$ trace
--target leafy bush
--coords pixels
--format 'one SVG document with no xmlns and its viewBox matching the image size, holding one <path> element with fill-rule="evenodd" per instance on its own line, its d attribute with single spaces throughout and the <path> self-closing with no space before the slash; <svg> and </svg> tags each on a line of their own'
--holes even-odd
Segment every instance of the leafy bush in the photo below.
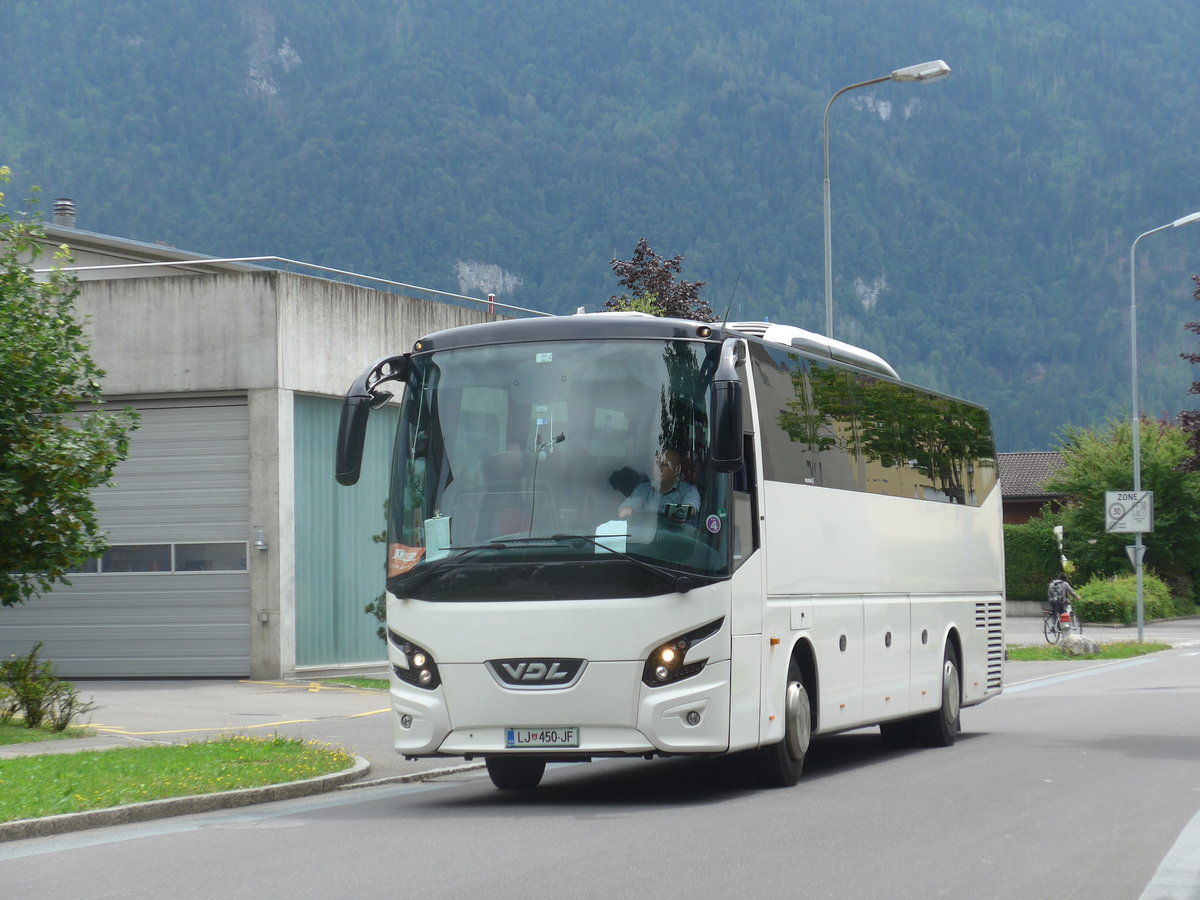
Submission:
<svg viewBox="0 0 1200 900">
<path fill-rule="evenodd" d="M 1194 599 L 1190 597 L 1177 595 L 1173 597 L 1173 602 L 1175 609 L 1174 616 L 1194 616 L 1200 614 L 1200 609 Z"/>
<path fill-rule="evenodd" d="M 75 719 L 95 709 L 94 703 L 82 701 L 73 685 L 58 678 L 54 671 L 53 662 L 38 659 L 43 643 L 39 642 L 27 655 L 0 661 L 0 722 L 8 722 L 18 711 L 23 717 L 25 726 L 29 728 L 47 727 L 50 731 L 59 732 L 66 730 Z"/>
<path fill-rule="evenodd" d="M 1108 578 L 1096 577 L 1079 589 L 1081 598 L 1075 605 L 1075 609 L 1083 622 L 1099 622 L 1129 624 L 1136 622 L 1136 579 L 1134 575 L 1121 575 Z M 1145 573 L 1143 577 L 1143 613 L 1145 619 L 1169 618 L 1180 614 L 1166 584 L 1154 574 Z"/>
</svg>

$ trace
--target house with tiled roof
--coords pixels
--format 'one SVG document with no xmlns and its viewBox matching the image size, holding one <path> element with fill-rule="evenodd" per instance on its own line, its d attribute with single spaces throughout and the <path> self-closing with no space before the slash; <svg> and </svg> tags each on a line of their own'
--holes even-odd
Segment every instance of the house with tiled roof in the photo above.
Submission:
<svg viewBox="0 0 1200 900">
<path fill-rule="evenodd" d="M 1043 485 L 1063 466 L 1062 455 L 1056 451 L 1014 452 L 997 454 L 998 473 L 1002 492 L 1004 524 L 1020 524 L 1026 522 L 1047 503 L 1060 502 L 1063 495 L 1047 491 Z"/>
</svg>

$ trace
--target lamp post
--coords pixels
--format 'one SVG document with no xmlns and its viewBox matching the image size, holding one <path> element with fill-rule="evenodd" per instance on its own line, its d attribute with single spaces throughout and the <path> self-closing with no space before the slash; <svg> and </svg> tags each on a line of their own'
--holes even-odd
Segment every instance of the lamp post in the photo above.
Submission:
<svg viewBox="0 0 1200 900">
<path fill-rule="evenodd" d="M 950 75 L 951 68 L 941 59 L 895 70 L 888 75 L 849 85 L 840 89 L 830 98 L 825 109 L 823 125 L 824 169 L 824 263 L 826 322 L 826 336 L 833 338 L 833 315 L 831 253 L 831 218 L 829 150 L 829 116 L 831 107 L 837 98 L 848 91 L 888 81 L 907 82 L 933 82 Z"/>
<path fill-rule="evenodd" d="M 1133 489 L 1135 493 L 1141 492 L 1140 435 L 1140 420 L 1138 400 L 1138 382 L 1136 316 L 1136 277 L 1135 254 L 1138 241 L 1147 236 L 1171 228 L 1183 226 L 1200 220 L 1200 210 L 1167 224 L 1142 233 L 1135 238 L 1131 245 L 1130 256 L 1130 330 L 1131 352 L 1131 406 Z M 1143 568 L 1142 563 L 1142 533 L 1138 531 L 1135 535 L 1134 563 L 1136 582 L 1136 608 L 1139 643 L 1143 640 L 1144 630 Z"/>
</svg>

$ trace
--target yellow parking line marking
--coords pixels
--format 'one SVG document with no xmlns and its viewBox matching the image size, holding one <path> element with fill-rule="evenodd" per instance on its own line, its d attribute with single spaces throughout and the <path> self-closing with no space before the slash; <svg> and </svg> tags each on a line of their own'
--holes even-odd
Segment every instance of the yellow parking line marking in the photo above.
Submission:
<svg viewBox="0 0 1200 900">
<path fill-rule="evenodd" d="M 243 679 L 238 683 L 245 684 L 268 686 L 294 690 L 302 690 L 313 693 L 324 692 L 343 692 L 367 694 L 377 694 L 379 689 L 368 689 L 360 688 L 349 685 L 337 685 L 314 681 L 304 683 L 296 682 L 270 681 L 262 681 Z"/>
</svg>

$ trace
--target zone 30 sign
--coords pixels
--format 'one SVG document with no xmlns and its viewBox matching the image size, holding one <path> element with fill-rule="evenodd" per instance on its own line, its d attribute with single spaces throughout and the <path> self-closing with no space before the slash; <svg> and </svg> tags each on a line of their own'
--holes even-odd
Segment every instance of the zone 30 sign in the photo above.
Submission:
<svg viewBox="0 0 1200 900">
<path fill-rule="evenodd" d="M 1106 523 L 1106 533 L 1147 533 L 1153 531 L 1153 491 L 1110 491 L 1105 493 Z"/>
</svg>

